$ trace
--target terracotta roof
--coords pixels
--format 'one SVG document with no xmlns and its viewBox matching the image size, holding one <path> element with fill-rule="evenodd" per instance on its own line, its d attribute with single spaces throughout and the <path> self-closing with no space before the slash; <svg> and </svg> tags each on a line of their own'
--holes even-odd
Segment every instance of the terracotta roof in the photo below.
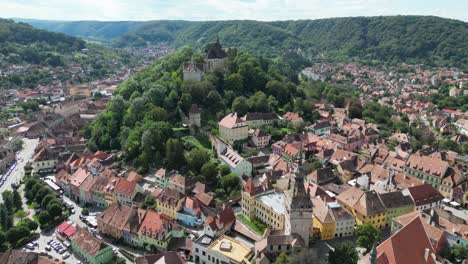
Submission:
<svg viewBox="0 0 468 264">
<path fill-rule="evenodd" d="M 354 209 L 363 215 L 368 216 L 372 216 L 385 213 L 386 210 L 385 207 L 379 198 L 377 193 L 373 191 L 367 191 L 365 192 L 357 188 L 350 188 L 339 195 L 335 198 L 340 202 L 345 204 Z"/>
<path fill-rule="evenodd" d="M 357 156 L 358 155 L 352 152 L 340 149 L 336 149 L 331 156 L 330 161 L 333 162 L 338 163 L 342 161 L 349 160 L 354 160 Z"/>
<path fill-rule="evenodd" d="M 166 228 L 170 227 L 166 225 L 172 220 L 168 217 L 151 210 L 147 210 L 146 216 L 145 217 L 139 228 L 138 233 L 141 234 L 145 234 L 145 232 L 156 233 L 166 232 L 171 231 Z"/>
<path fill-rule="evenodd" d="M 250 176 L 243 188 L 243 191 L 248 193 L 252 196 L 255 195 L 255 190 L 256 190 L 253 180 L 252 176 L 251 178 Z"/>
<path fill-rule="evenodd" d="M 197 199 L 191 197 L 187 197 L 185 200 L 185 208 L 187 208 L 191 210 L 196 214 L 199 215 L 201 211 L 201 208 L 199 203 Z"/>
<path fill-rule="evenodd" d="M 205 184 L 204 184 L 200 182 L 197 182 L 196 181 L 195 186 L 192 191 L 194 193 L 206 192 L 205 191 L 205 187 L 206 188 Z"/>
<path fill-rule="evenodd" d="M 410 187 L 409 186 L 408 190 L 416 205 L 417 206 L 422 205 L 429 204 L 440 201 L 444 198 L 440 193 L 440 192 L 433 188 L 432 185 L 428 184 L 424 184 L 416 186 Z"/>
<path fill-rule="evenodd" d="M 203 205 L 208 206 L 209 206 L 214 198 L 214 195 L 209 193 L 201 192 L 199 192 L 194 195 L 196 199 L 198 199 Z"/>
<path fill-rule="evenodd" d="M 396 184 L 397 188 L 401 190 L 411 187 L 424 184 L 421 180 L 415 177 L 409 176 L 405 176 L 405 174 L 403 173 L 396 173 L 393 178 L 393 180 Z"/>
<path fill-rule="evenodd" d="M 135 191 L 136 185 L 138 185 L 134 182 L 130 181 L 126 179 L 121 179 L 117 184 L 114 190 L 115 193 L 119 193 L 123 195 L 132 196 Z"/>
<path fill-rule="evenodd" d="M 97 218 L 98 222 L 108 225 L 118 230 L 123 230 L 123 229 L 127 223 L 134 213 L 135 211 L 136 210 L 128 206 L 123 205 L 119 205 L 117 202 L 116 204 L 112 205 L 102 212 L 102 214 Z"/>
<path fill-rule="evenodd" d="M 109 246 L 104 244 L 90 233 L 87 231 L 81 228 L 77 228 L 77 230 L 75 234 L 70 238 L 71 241 L 84 251 L 88 253 L 90 255 L 96 257 L 99 252 L 102 249 Z"/>
<path fill-rule="evenodd" d="M 131 171 L 127 177 L 127 180 L 133 182 L 137 183 L 138 182 L 141 180 L 142 180 L 143 176 L 133 171 L 132 172 Z"/>
<path fill-rule="evenodd" d="M 166 169 L 162 168 L 159 169 L 155 172 L 155 176 L 158 178 L 165 179 L 166 177 Z"/>
<path fill-rule="evenodd" d="M 147 255 L 135 258 L 135 264 L 182 264 L 186 263 L 186 261 L 182 259 L 182 257 L 176 252 L 170 251 L 172 252 L 167 252 L 149 255 Z"/>
<path fill-rule="evenodd" d="M 241 118 L 237 116 L 237 113 L 230 113 L 222 119 L 219 123 L 220 126 L 223 126 L 227 128 L 233 128 L 236 126 L 246 126 L 246 124 Z"/>
<path fill-rule="evenodd" d="M 429 264 L 434 264 L 436 263 L 433 257 L 434 250 L 427 236 L 422 223 L 419 217 L 415 217 L 412 221 L 389 238 L 376 247 L 377 257 L 377 264 L 398 264 L 402 263 Z M 370 259 L 368 255 L 366 259 Z M 362 262 L 366 264 L 370 262 Z"/>
<path fill-rule="evenodd" d="M 299 114 L 292 112 L 288 112 L 283 115 L 283 118 L 291 121 L 292 122 L 297 122 L 302 121 L 302 119 L 299 115 Z"/>
<path fill-rule="evenodd" d="M 72 175 L 71 180 L 71 184 L 77 187 L 81 187 L 80 186 L 90 174 L 88 171 L 82 168 L 80 168 Z"/>
<path fill-rule="evenodd" d="M 335 180 L 336 178 L 331 168 L 327 167 L 325 168 L 320 168 L 314 171 L 307 176 L 309 180 L 310 180 L 315 183 L 321 185 L 321 184 L 325 184 Z"/>
<path fill-rule="evenodd" d="M 164 204 L 166 204 L 174 207 L 179 201 L 180 200 L 184 198 L 184 196 L 180 193 L 177 191 L 172 189 L 166 188 L 167 189 L 163 189 L 161 193 L 156 197 L 157 200 Z"/>
<path fill-rule="evenodd" d="M 66 182 L 70 181 L 71 177 L 71 176 L 68 172 L 64 170 L 60 170 L 56 175 L 56 177 L 55 175 L 57 181 L 61 181 Z"/>
<path fill-rule="evenodd" d="M 171 178 L 170 182 L 175 185 L 177 186 L 181 186 L 185 187 L 186 185 L 186 177 L 185 177 L 181 175 L 178 174 L 176 175 L 175 176 Z"/>
<path fill-rule="evenodd" d="M 406 163 L 406 166 L 412 169 L 414 169 L 422 172 L 431 174 L 440 178 L 443 178 L 449 166 L 448 162 L 442 160 L 438 158 L 435 158 L 427 156 L 421 156 L 416 154 L 412 154 L 414 155 L 411 155 Z"/>
</svg>

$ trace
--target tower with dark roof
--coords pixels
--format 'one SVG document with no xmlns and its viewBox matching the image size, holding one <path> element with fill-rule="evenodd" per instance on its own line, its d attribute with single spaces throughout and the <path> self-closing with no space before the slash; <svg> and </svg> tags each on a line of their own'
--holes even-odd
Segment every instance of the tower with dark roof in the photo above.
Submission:
<svg viewBox="0 0 468 264">
<path fill-rule="evenodd" d="M 289 217 L 289 222 L 286 226 L 286 230 L 285 230 L 287 234 L 296 234 L 302 237 L 306 246 L 308 246 L 309 242 L 309 238 L 312 222 L 312 203 L 310 198 L 310 194 L 306 190 L 304 186 L 304 182 L 305 174 L 302 162 L 302 155 L 299 155 L 298 165 L 295 171 L 295 180 L 294 185 L 290 191 L 291 197 L 287 206 L 287 210 Z M 301 144 L 301 154 L 302 152 L 302 142 Z"/>
<path fill-rule="evenodd" d="M 208 72 L 212 72 L 219 69 L 224 69 L 225 67 L 225 62 L 227 58 L 227 54 L 226 53 L 222 47 L 219 40 L 218 36 L 215 43 L 213 43 L 209 44 L 207 48 L 207 52 L 205 60 L 206 62 L 206 71 Z"/>
</svg>

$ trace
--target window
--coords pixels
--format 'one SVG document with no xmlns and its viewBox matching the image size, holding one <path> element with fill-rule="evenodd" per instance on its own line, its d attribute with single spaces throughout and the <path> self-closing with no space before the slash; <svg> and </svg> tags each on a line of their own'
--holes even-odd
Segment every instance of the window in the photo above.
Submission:
<svg viewBox="0 0 468 264">
<path fill-rule="evenodd" d="M 206 256 L 206 252 L 204 251 L 202 251 L 202 255 L 205 256 Z"/>
</svg>

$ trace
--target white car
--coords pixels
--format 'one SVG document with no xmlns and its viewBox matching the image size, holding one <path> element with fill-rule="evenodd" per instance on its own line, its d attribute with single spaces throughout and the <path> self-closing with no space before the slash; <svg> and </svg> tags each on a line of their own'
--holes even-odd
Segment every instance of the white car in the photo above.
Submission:
<svg viewBox="0 0 468 264">
<path fill-rule="evenodd" d="M 62 259 L 64 259 L 64 260 L 70 257 L 70 254 L 68 253 L 66 253 L 62 255 Z"/>
</svg>

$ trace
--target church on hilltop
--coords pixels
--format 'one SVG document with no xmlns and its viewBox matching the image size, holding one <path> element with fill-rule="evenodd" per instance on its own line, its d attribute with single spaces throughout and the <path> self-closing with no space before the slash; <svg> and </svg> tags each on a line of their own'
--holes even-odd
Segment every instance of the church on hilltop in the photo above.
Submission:
<svg viewBox="0 0 468 264">
<path fill-rule="evenodd" d="M 206 51 L 206 56 L 203 63 L 196 63 L 192 61 L 184 65 L 183 74 L 184 80 L 194 80 L 201 81 L 206 74 L 213 72 L 217 70 L 224 70 L 227 57 L 226 51 L 222 47 L 219 40 L 219 37 L 217 37 L 216 42 L 208 44 Z"/>
</svg>

